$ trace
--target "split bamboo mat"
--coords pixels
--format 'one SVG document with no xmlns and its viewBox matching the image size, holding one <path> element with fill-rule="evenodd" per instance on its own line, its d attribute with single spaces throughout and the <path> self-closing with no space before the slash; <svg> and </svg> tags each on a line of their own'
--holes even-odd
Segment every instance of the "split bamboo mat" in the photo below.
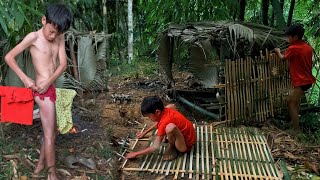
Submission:
<svg viewBox="0 0 320 180">
<path fill-rule="evenodd" d="M 287 108 L 287 97 L 292 87 L 290 81 L 288 65 L 286 61 L 281 60 L 273 53 L 266 52 L 266 54 L 255 58 L 247 57 L 243 59 L 231 60 L 226 60 L 224 68 L 225 76 L 225 90 L 226 96 L 225 100 L 226 108 L 225 115 L 230 125 L 236 124 L 234 123 L 241 124 L 245 121 L 249 121 L 262 122 Z"/>
<path fill-rule="evenodd" d="M 266 139 L 263 134 L 256 129 L 252 128 L 229 128 L 224 127 L 216 128 L 211 125 L 195 126 L 196 132 L 197 140 L 190 152 L 179 155 L 177 159 L 172 161 L 163 161 L 162 156 L 166 147 L 162 145 L 159 151 L 147 155 L 141 158 L 141 162 L 134 167 L 126 161 L 122 164 L 122 171 L 134 171 L 154 173 L 168 175 L 172 175 L 174 179 L 258 179 L 268 179 L 273 180 L 282 178 L 276 166 L 267 143 Z M 132 149 L 136 150 L 134 146 Z"/>
</svg>

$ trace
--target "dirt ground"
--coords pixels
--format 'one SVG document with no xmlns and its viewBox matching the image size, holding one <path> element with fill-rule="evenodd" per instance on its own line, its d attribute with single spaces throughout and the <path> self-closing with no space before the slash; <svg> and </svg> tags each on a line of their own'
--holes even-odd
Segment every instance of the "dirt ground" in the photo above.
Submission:
<svg viewBox="0 0 320 180">
<path fill-rule="evenodd" d="M 133 139 L 136 132 L 140 131 L 145 124 L 149 125 L 153 123 L 141 116 L 139 108 L 141 102 L 144 97 L 152 95 L 159 95 L 166 103 L 170 103 L 170 99 L 166 96 L 165 89 L 165 85 L 157 79 L 138 77 L 134 78 L 114 78 L 110 79 L 107 92 L 94 93 L 86 94 L 82 100 L 78 97 L 74 100 L 73 115 L 74 125 L 77 133 L 69 133 L 65 135 L 58 135 L 56 144 L 57 158 L 57 167 L 59 176 L 63 179 L 81 180 L 88 179 L 130 179 L 134 180 L 147 179 L 172 179 L 171 176 L 166 177 L 154 174 L 133 172 L 122 172 L 120 167 L 124 160 L 121 156 L 125 148 L 122 142 L 127 139 Z M 319 174 L 320 150 L 320 145 L 305 145 L 298 143 L 292 135 L 274 126 L 271 122 L 258 125 L 265 133 L 274 158 L 278 165 L 281 159 L 286 163 L 286 167 L 290 173 L 299 179 L 308 179 L 310 172 Z M 12 145 L 12 149 L 6 151 L 3 157 L 4 161 L 0 161 L 0 166 L 4 167 L 7 164 L 11 164 L 13 169 L 16 169 L 16 177 L 25 176 L 31 179 L 42 179 L 40 178 L 31 178 L 31 173 L 37 161 L 40 142 L 42 137 L 42 128 L 38 119 L 31 127 L 12 125 L 8 126 L 5 130 L 6 142 Z M 80 156 L 84 158 L 93 160 L 97 167 L 93 170 L 82 163 L 77 162 L 72 165 L 78 166 L 71 169 L 66 159 L 75 156 Z M 187 112 L 178 103 L 178 109 L 185 113 L 187 117 L 192 120 L 196 119 L 193 114 Z M 210 123 L 198 119 L 197 123 Z M 137 147 L 145 146 L 145 144 L 138 144 Z M 184 80 L 186 76 L 180 76 L 181 80 Z M 18 139 L 18 144 L 13 142 Z M 1 172 L 5 171 L 1 168 Z"/>
</svg>

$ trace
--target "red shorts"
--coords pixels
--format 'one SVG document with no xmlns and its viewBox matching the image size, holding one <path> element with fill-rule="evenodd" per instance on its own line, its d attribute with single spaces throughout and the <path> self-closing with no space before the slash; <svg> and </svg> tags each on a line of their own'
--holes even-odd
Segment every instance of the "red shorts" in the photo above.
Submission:
<svg viewBox="0 0 320 180">
<path fill-rule="evenodd" d="M 54 104 L 56 101 L 56 91 L 54 86 L 52 84 L 45 93 L 41 94 L 37 92 L 34 92 L 34 97 L 38 96 L 41 100 L 44 100 L 45 97 L 49 97 L 49 98 Z"/>
</svg>

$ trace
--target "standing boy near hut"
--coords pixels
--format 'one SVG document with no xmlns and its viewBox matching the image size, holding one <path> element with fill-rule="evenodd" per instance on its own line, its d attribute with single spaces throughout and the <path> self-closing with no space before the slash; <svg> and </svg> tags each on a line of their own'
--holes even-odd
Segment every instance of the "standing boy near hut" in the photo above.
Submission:
<svg viewBox="0 0 320 180">
<path fill-rule="evenodd" d="M 283 55 L 279 48 L 275 48 L 276 54 L 282 59 L 288 61 L 291 80 L 291 82 L 294 88 L 293 89 L 288 97 L 288 106 L 289 112 L 294 132 L 300 132 L 299 121 L 299 114 L 300 100 L 304 93 L 306 91 L 310 88 L 315 81 L 315 77 L 312 74 L 312 48 L 305 42 L 301 39 L 304 35 L 304 28 L 300 25 L 292 25 L 284 32 L 287 38 L 290 45 Z"/>
<path fill-rule="evenodd" d="M 59 4 L 54 4 L 47 7 L 45 16 L 41 19 L 43 27 L 38 31 L 30 33 L 6 55 L 5 59 L 10 68 L 15 72 L 22 81 L 26 88 L 30 88 L 34 90 L 34 98 L 39 107 L 42 125 L 44 134 L 44 138 L 41 147 L 39 160 L 33 174 L 37 175 L 47 165 L 49 173 L 48 179 L 53 180 L 57 179 L 55 168 L 55 146 L 56 130 L 55 107 L 55 101 L 56 97 L 54 83 L 59 76 L 65 71 L 67 63 L 66 58 L 65 43 L 64 32 L 68 30 L 71 24 L 72 19 L 72 15 L 69 9 L 65 5 Z M 34 66 L 36 77 L 35 81 L 29 78 L 19 67 L 16 62 L 15 57 L 29 47 L 29 49 L 31 54 L 33 66 Z M 59 60 L 59 66 L 57 63 L 57 57 Z"/>
<path fill-rule="evenodd" d="M 158 129 L 157 135 L 153 142 L 152 146 L 145 149 L 127 154 L 126 158 L 130 159 L 140 155 L 148 154 L 158 149 L 166 135 L 168 139 L 168 147 L 164 153 L 163 160 L 167 161 L 174 160 L 177 156 L 177 151 L 184 153 L 190 151 L 193 145 L 196 140 L 195 130 L 192 123 L 187 119 L 179 112 L 175 110 L 175 109 L 172 105 L 164 107 L 162 100 L 158 97 L 155 96 L 145 97 L 141 105 L 141 109 L 142 115 L 157 123 L 142 133 L 137 134 L 138 138 L 142 138 L 149 132 L 155 129 Z"/>
</svg>

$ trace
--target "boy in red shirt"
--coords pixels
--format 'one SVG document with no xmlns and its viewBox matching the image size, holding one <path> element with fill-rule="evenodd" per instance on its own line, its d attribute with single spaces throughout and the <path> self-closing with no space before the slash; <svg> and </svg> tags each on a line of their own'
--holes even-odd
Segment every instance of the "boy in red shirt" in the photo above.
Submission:
<svg viewBox="0 0 320 180">
<path fill-rule="evenodd" d="M 315 77 L 312 74 L 312 48 L 305 42 L 301 39 L 304 35 L 304 28 L 300 25 L 293 25 L 287 28 L 285 33 L 287 37 L 288 41 L 290 45 L 283 55 L 281 53 L 279 48 L 275 48 L 275 51 L 280 58 L 280 59 L 287 60 L 289 67 L 291 82 L 294 88 L 288 97 L 288 105 L 289 113 L 292 123 L 294 132 L 300 132 L 299 121 L 299 112 L 300 100 L 304 93 L 306 91 L 310 88 L 315 81 Z"/>
<path fill-rule="evenodd" d="M 190 151 L 192 147 L 196 140 L 195 130 L 192 123 L 187 119 L 179 112 L 175 109 L 174 105 L 169 105 L 164 107 L 162 100 L 158 97 L 155 96 L 145 97 L 141 105 L 141 109 L 142 115 L 148 118 L 156 123 L 146 131 L 137 134 L 137 137 L 140 138 L 144 137 L 147 133 L 155 129 L 158 129 L 157 135 L 151 146 L 145 149 L 127 154 L 126 158 L 128 159 L 135 158 L 136 156 L 148 154 L 158 149 L 159 149 L 161 143 L 167 135 L 169 145 L 164 153 L 163 160 L 167 161 L 174 160 L 177 156 L 177 151 L 184 153 Z"/>
</svg>

